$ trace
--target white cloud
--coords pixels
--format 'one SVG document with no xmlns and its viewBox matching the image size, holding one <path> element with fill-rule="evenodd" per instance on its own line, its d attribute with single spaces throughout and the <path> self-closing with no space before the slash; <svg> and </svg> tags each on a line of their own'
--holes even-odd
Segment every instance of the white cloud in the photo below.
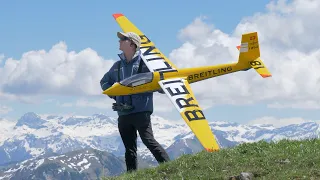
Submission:
<svg viewBox="0 0 320 180">
<path fill-rule="evenodd" d="M 104 100 L 89 101 L 87 100 L 78 100 L 75 105 L 78 107 L 92 107 L 104 109 L 111 109 L 112 103 L 114 103 L 111 99 L 109 100 L 104 99 Z"/>
<path fill-rule="evenodd" d="M 247 124 L 253 125 L 254 124 L 270 124 L 276 127 L 281 127 L 294 124 L 299 124 L 309 122 L 315 122 L 320 124 L 320 120 L 312 120 L 304 119 L 299 117 L 285 118 L 279 118 L 267 116 L 266 117 L 262 117 L 248 122 Z"/>
<path fill-rule="evenodd" d="M 319 49 L 320 45 L 316 42 L 320 40 L 319 32 L 320 24 L 314 22 L 318 22 L 320 15 L 320 2 L 313 0 L 294 0 L 289 2 L 282 0 L 277 1 L 273 1 L 267 5 L 268 12 L 265 14 L 259 13 L 251 17 L 245 18 L 237 27 L 234 34 L 239 35 L 246 31 L 257 31 L 260 33 L 261 41 L 273 46 L 274 49 L 279 48 L 279 50 L 290 48 L 296 48 L 302 52 L 308 52 Z"/>
<path fill-rule="evenodd" d="M 315 101 L 309 100 L 305 101 L 301 101 L 290 103 L 291 102 L 282 103 L 276 102 L 268 105 L 269 108 L 273 108 L 280 109 L 286 108 L 301 109 L 320 109 L 320 103 Z"/>
<path fill-rule="evenodd" d="M 14 109 L 11 109 L 13 108 L 3 105 L 0 104 L 0 116 L 2 114 L 6 114 Z"/>
<path fill-rule="evenodd" d="M 112 103 L 114 103 L 114 100 L 113 100 L 108 97 L 97 100 L 93 98 L 90 98 L 86 99 L 82 98 L 74 102 L 65 102 L 63 103 L 57 102 L 57 105 L 63 107 L 82 107 L 80 108 L 92 107 L 100 109 L 106 109 L 110 110 L 112 106 Z"/>
<path fill-rule="evenodd" d="M 2 93 L 8 96 L 13 95 L 20 96 L 49 94 L 60 95 L 101 95 L 100 80 L 106 71 L 110 68 L 114 61 L 110 60 L 105 60 L 101 57 L 93 50 L 89 48 L 83 50 L 77 53 L 73 51 L 67 52 L 67 46 L 64 42 L 60 42 L 52 47 L 48 52 L 44 51 L 44 50 L 25 52 L 20 60 L 15 60 L 10 58 L 5 61 L 4 67 L 0 68 L 0 86 L 2 89 Z"/>
<path fill-rule="evenodd" d="M 316 23 L 320 17 L 320 1 L 306 0 L 281 1 L 273 1 L 267 5 L 268 12 L 264 13 L 258 13 L 250 17 L 243 18 L 231 35 L 225 33 L 204 21 L 205 17 L 196 18 L 190 25 L 180 31 L 179 38 L 186 42 L 179 48 L 175 49 L 169 54 L 169 58 L 180 68 L 233 62 L 237 61 L 239 53 L 235 47 L 240 44 L 241 34 L 251 31 L 258 31 L 262 58 L 274 77 L 263 79 L 253 70 L 231 74 L 200 82 L 191 85 L 201 107 L 208 108 L 216 104 L 246 104 L 264 100 L 275 101 L 280 104 L 296 103 L 305 102 L 318 102 L 320 98 L 320 46 L 318 42 L 320 38 L 320 24 Z M 32 102 L 37 96 L 50 94 L 59 95 L 101 95 L 99 80 L 115 61 L 105 60 L 90 48 L 77 52 L 67 50 L 67 46 L 64 42 L 60 42 L 47 52 L 43 50 L 26 52 L 19 61 L 11 58 L 4 60 L 4 65 L 0 70 L 0 99 L 20 100 L 26 102 Z M 172 111 L 174 107 L 168 99 L 155 95 L 155 100 L 157 104 L 155 108 L 158 112 Z M 78 102 L 62 104 L 66 106 L 78 106 L 104 107 L 104 101 L 97 101 L 79 100 Z M 318 103 L 309 103 L 310 107 Z M 270 107 L 278 107 L 271 103 Z M 283 107 L 293 107 L 287 105 Z"/>
<path fill-rule="evenodd" d="M 1 65 L 4 58 L 5 58 L 4 54 L 0 54 L 0 65 Z"/>
<path fill-rule="evenodd" d="M 176 110 L 173 104 L 167 96 L 168 95 L 157 93 L 158 92 L 154 93 L 153 99 L 154 103 L 154 112 L 155 114 L 159 113 L 160 114 L 164 112 L 169 112 L 176 111 Z"/>
<path fill-rule="evenodd" d="M 218 103 L 235 104 L 246 104 L 264 100 L 275 101 L 282 103 L 290 100 L 294 103 L 305 101 L 320 101 L 320 44 L 318 43 L 320 39 L 320 24 L 315 23 L 320 17 L 320 1 L 302 0 L 293 0 L 292 2 L 282 1 L 272 2 L 267 6 L 268 10 L 265 14 L 258 13 L 250 17 L 244 18 L 238 25 L 232 34 L 227 34 L 217 29 L 211 24 L 205 23 L 202 18 L 198 18 L 184 29 L 180 31 L 180 37 L 187 41 L 180 48 L 173 50 L 169 57 L 180 68 L 236 62 L 239 54 L 235 46 L 240 44 L 241 34 L 257 30 L 259 37 L 261 52 L 261 57 L 265 64 L 273 75 L 271 78 L 263 79 L 252 69 L 246 72 L 239 72 L 192 84 L 193 89 L 199 102 L 207 106 L 211 106 Z"/>
</svg>

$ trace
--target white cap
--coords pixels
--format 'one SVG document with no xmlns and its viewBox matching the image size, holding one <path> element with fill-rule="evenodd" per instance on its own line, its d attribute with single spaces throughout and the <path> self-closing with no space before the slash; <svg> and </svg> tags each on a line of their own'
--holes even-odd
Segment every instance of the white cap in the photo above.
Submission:
<svg viewBox="0 0 320 180">
<path fill-rule="evenodd" d="M 139 49 L 141 44 L 141 38 L 136 33 L 132 32 L 122 33 L 124 32 L 117 32 L 117 36 L 120 38 L 126 37 L 133 41 L 137 46 L 137 49 Z"/>
</svg>

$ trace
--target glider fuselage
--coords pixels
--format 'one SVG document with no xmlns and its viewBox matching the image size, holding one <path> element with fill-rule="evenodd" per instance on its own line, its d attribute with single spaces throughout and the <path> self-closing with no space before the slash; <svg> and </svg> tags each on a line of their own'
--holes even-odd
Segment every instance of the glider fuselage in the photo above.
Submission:
<svg viewBox="0 0 320 180">
<path fill-rule="evenodd" d="M 228 64 L 224 64 L 212 66 L 205 66 L 193 68 L 187 68 L 179 69 L 179 71 L 168 72 L 164 71 L 160 71 L 139 74 L 131 77 L 124 80 L 119 83 L 115 83 L 115 84 L 103 93 L 112 96 L 117 96 L 133 94 L 141 93 L 146 92 L 151 92 L 159 90 L 161 88 L 158 82 L 162 80 L 165 80 L 177 78 L 183 78 L 187 79 L 190 84 L 196 82 L 215 77 L 251 68 L 251 67 L 242 64 L 236 63 L 230 63 Z"/>
</svg>

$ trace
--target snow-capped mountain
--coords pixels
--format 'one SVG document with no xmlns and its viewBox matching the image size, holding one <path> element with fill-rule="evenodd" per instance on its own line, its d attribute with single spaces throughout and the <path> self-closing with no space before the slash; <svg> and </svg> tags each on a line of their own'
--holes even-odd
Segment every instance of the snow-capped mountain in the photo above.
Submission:
<svg viewBox="0 0 320 180">
<path fill-rule="evenodd" d="M 1 134 L 0 145 L 0 166 L 12 162 L 19 162 L 33 157 L 53 155 L 54 154 L 60 154 L 85 148 L 92 148 L 111 153 L 118 156 L 124 155 L 124 148 L 117 127 L 117 119 L 101 114 L 96 114 L 87 117 L 81 116 L 54 116 L 50 115 L 46 116 L 41 116 L 31 112 L 21 117 L 16 124 L 9 124 L 0 129 Z M 173 123 L 156 116 L 152 116 L 153 130 L 157 139 L 165 148 L 171 145 L 175 141 L 174 136 L 191 131 L 182 123 Z M 146 158 L 151 157 L 151 153 L 147 149 L 138 137 L 139 154 Z"/>
<path fill-rule="evenodd" d="M 77 179 L 81 180 L 94 179 L 99 179 L 100 177 L 121 175 L 121 173 L 125 172 L 125 165 L 123 160 L 117 157 L 112 154 L 92 149 L 84 149 L 76 151 L 66 153 L 66 154 L 44 158 L 33 158 L 26 160 L 11 167 L 6 168 L 2 171 L 0 171 L 0 179 L 12 179 L 10 180 L 19 179 Z"/>
<path fill-rule="evenodd" d="M 91 116 L 53 116 L 51 115 L 41 116 L 34 113 L 26 113 L 16 123 L 1 121 L 0 132 L 0 166 L 4 166 L 16 162 L 20 162 L 32 158 L 53 156 L 87 148 L 92 148 L 114 154 L 116 156 L 124 156 L 124 148 L 117 129 L 117 119 L 103 114 L 95 114 Z M 210 126 L 216 137 L 221 148 L 231 147 L 243 142 L 253 142 L 261 140 L 272 141 L 276 141 L 285 138 L 292 139 L 315 138 L 319 138 L 320 129 L 319 124 L 310 122 L 306 123 L 290 125 L 284 127 L 276 128 L 270 125 L 244 125 L 227 122 L 211 122 Z M 179 123 L 166 120 L 157 116 L 152 116 L 152 124 L 156 139 L 162 144 L 169 154 L 172 159 L 176 158 L 185 153 L 194 153 L 203 149 L 194 135 L 183 121 Z M 150 162 L 154 159 L 150 152 L 141 141 L 138 137 L 138 154 L 145 160 Z"/>
<path fill-rule="evenodd" d="M 256 142 L 262 140 L 269 142 L 273 141 L 275 142 L 282 139 L 289 139 L 294 140 L 305 139 L 320 138 L 320 124 L 313 122 L 309 122 L 298 124 L 294 124 L 278 128 L 271 125 L 266 124 L 258 125 L 243 125 L 235 123 L 225 122 L 212 122 L 210 126 L 217 140 L 220 147 L 225 148 L 232 147 L 242 143 L 247 143 Z M 168 146 L 167 151 L 172 158 L 176 158 L 183 154 L 190 154 L 198 152 L 203 150 L 199 142 L 192 132 L 187 132 L 189 133 L 182 134 L 175 137 L 176 141 L 169 147 Z"/>
</svg>

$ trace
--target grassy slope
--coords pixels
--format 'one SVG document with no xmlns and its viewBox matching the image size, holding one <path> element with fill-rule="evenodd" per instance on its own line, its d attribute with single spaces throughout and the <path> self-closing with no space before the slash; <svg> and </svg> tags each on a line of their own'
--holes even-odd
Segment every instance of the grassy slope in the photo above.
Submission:
<svg viewBox="0 0 320 180">
<path fill-rule="evenodd" d="M 283 140 L 276 143 L 269 143 L 261 141 L 256 143 L 247 144 L 243 144 L 233 148 L 227 149 L 223 149 L 218 152 L 210 153 L 204 152 L 204 151 L 194 155 L 184 155 L 176 160 L 161 165 L 155 168 L 145 169 L 130 174 L 126 173 L 116 178 L 107 178 L 110 179 L 228 179 L 232 176 L 238 176 L 242 172 L 251 172 L 256 179 L 320 179 L 320 139 L 313 139 L 315 140 L 293 141 Z"/>
</svg>

